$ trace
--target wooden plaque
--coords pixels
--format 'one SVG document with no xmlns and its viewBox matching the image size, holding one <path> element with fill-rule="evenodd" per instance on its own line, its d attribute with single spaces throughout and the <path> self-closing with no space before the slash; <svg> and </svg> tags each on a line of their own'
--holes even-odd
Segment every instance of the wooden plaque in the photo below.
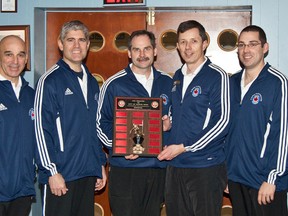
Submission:
<svg viewBox="0 0 288 216">
<path fill-rule="evenodd" d="M 113 156 L 121 156 L 133 154 L 136 154 L 140 156 L 153 157 L 157 156 L 162 150 L 162 98 L 146 98 L 124 97 L 115 97 L 114 129 L 113 150 Z"/>
</svg>

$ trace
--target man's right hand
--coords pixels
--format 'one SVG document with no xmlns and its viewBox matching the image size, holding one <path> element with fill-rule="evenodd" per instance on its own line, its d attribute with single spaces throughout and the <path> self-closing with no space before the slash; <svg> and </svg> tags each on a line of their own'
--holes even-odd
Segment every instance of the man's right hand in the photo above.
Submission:
<svg viewBox="0 0 288 216">
<path fill-rule="evenodd" d="M 65 181 L 61 174 L 58 173 L 54 175 L 49 177 L 49 184 L 51 191 L 51 193 L 57 196 L 61 196 L 66 194 L 68 190 L 68 188 L 66 186 Z"/>
</svg>

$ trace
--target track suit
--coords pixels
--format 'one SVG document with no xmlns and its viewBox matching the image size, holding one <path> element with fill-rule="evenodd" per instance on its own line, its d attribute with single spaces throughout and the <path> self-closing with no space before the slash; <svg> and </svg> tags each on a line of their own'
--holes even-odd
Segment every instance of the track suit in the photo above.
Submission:
<svg viewBox="0 0 288 216">
<path fill-rule="evenodd" d="M 82 80 L 76 75 L 80 74 L 75 72 L 61 58 L 52 68 L 42 75 L 38 82 L 35 99 L 35 124 L 36 136 L 38 148 L 37 161 L 39 165 L 39 179 L 43 200 L 43 215 L 48 216 L 91 215 L 93 214 L 94 192 L 96 177 L 102 178 L 102 166 L 106 161 L 105 155 L 96 133 L 96 115 L 98 103 L 99 89 L 97 81 L 90 73 L 85 65 L 81 65 L 83 73 Z M 61 174 L 65 181 L 66 186 L 68 190 L 66 194 L 58 197 L 51 192 L 48 182 L 50 176 L 57 174 Z"/>
<path fill-rule="evenodd" d="M 8 202 L 20 197 L 29 196 L 34 196 L 35 192 L 34 188 L 35 170 L 34 160 L 35 154 L 36 144 L 34 128 L 34 112 L 33 105 L 35 92 L 28 84 L 23 77 L 19 77 L 22 81 L 22 86 L 20 91 L 19 100 L 17 98 L 15 94 L 10 81 L 1 79 L 0 84 L 0 159 L 0 202 Z"/>
<path fill-rule="evenodd" d="M 227 126 L 229 121 L 230 108 L 229 103 L 229 82 L 228 75 L 219 67 L 211 63 L 208 58 L 202 68 L 189 85 L 182 100 L 183 75 L 181 68 L 177 70 L 173 78 L 172 101 L 172 110 L 173 122 L 171 131 L 171 135 L 169 140 L 169 144 L 174 144 L 183 143 L 186 150 L 186 152 L 178 156 L 171 161 L 169 165 L 182 168 L 194 168 L 209 167 L 220 164 L 225 160 L 224 148 L 224 140 L 228 130 Z"/>
<path fill-rule="evenodd" d="M 224 141 L 228 131 L 229 117 L 230 113 L 229 96 L 229 79 L 227 73 L 206 58 L 206 60 L 198 72 L 188 86 L 182 99 L 182 93 L 184 78 L 182 67 L 177 70 L 173 78 L 172 99 L 172 125 L 170 137 L 167 145 L 176 144 L 183 144 L 187 151 L 169 161 L 167 171 L 165 197 L 167 216 L 180 215 L 184 216 L 195 215 L 207 216 L 214 215 L 219 215 L 222 204 L 223 191 L 226 184 L 226 178 L 224 146 Z"/>
<path fill-rule="evenodd" d="M 120 215 L 131 216 L 137 215 L 142 216 L 148 215 L 152 216 L 160 214 L 160 206 L 163 201 L 164 195 L 164 191 L 165 169 L 160 169 L 166 167 L 166 162 L 161 162 L 155 157 L 140 157 L 135 160 L 128 160 L 121 156 L 112 156 L 114 112 L 114 100 L 116 96 L 137 97 L 141 97 L 146 98 L 150 97 L 148 93 L 141 83 L 137 80 L 129 65 L 128 67 L 109 78 L 103 85 L 100 92 L 99 100 L 99 104 L 97 116 L 97 129 L 99 138 L 109 150 L 109 162 L 111 166 L 111 170 L 109 174 L 109 193 L 110 204 L 113 215 L 118 216 Z M 158 71 L 153 66 L 151 69 L 154 77 L 151 94 L 151 97 L 161 97 L 163 101 L 162 109 L 163 115 L 169 113 L 171 101 L 171 91 L 172 81 L 171 77 Z M 164 132 L 163 141 L 165 144 L 169 132 Z"/>
<path fill-rule="evenodd" d="M 243 70 L 231 77 L 231 114 L 232 122 L 226 146 L 228 173 L 228 179 L 240 183 L 258 190 L 264 181 L 276 185 L 276 191 L 287 190 L 288 186 L 287 163 L 288 144 L 287 129 L 288 112 L 287 111 L 287 78 L 267 63 L 266 64 L 241 101 L 241 89 L 240 84 Z"/>
</svg>

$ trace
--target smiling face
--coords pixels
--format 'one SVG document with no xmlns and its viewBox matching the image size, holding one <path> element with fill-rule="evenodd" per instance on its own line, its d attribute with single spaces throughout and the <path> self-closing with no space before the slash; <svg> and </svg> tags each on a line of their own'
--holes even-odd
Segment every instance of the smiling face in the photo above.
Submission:
<svg viewBox="0 0 288 216">
<path fill-rule="evenodd" d="M 268 43 L 266 43 L 262 44 L 259 38 L 259 33 L 255 31 L 245 31 L 240 34 L 238 41 L 238 55 L 239 59 L 246 69 L 254 69 L 259 68 L 259 70 L 263 67 L 264 63 L 264 56 L 266 52 L 268 52 L 269 47 Z M 242 44 L 244 46 L 239 46 L 239 44 L 241 45 Z"/>
<path fill-rule="evenodd" d="M 23 40 L 16 36 L 9 36 L 4 38 L 3 38 L 1 42 L 0 43 L 0 74 L 8 80 L 12 81 L 12 82 L 17 84 L 19 76 L 24 69 L 28 59 L 28 55 L 27 53 L 25 44 Z"/>
<path fill-rule="evenodd" d="M 140 35 L 134 37 L 131 42 L 131 49 L 128 50 L 128 57 L 131 58 L 132 64 L 132 71 L 141 74 L 145 74 L 148 70 L 150 73 L 150 69 L 154 61 L 154 57 L 156 56 L 157 52 L 156 48 L 153 48 L 153 47 L 149 38 L 147 35 Z"/>
<path fill-rule="evenodd" d="M 198 67 L 205 60 L 204 56 L 204 52 L 208 45 L 207 39 L 203 41 L 201 37 L 197 28 L 193 28 L 181 33 L 179 33 L 178 41 L 177 43 L 177 47 L 182 58 L 185 62 L 190 70 L 192 70 Z"/>
<path fill-rule="evenodd" d="M 62 42 L 59 38 L 58 41 L 58 45 L 59 49 L 63 52 L 63 60 L 75 71 L 79 71 L 79 68 L 81 71 L 81 64 L 83 60 L 86 56 L 89 48 L 90 43 L 86 38 L 82 30 L 70 30 Z"/>
</svg>

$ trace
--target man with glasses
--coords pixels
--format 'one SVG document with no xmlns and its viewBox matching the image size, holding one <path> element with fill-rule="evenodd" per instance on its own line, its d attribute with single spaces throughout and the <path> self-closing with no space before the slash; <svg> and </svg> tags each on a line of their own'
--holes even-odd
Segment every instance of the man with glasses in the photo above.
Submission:
<svg viewBox="0 0 288 216">
<path fill-rule="evenodd" d="M 226 144 L 226 148 L 228 172 L 228 186 L 233 208 L 233 216 L 241 216 L 245 215 L 262 216 L 274 215 L 281 216 L 288 215 L 287 208 L 287 199 L 288 177 L 286 168 L 288 148 L 287 135 L 287 78 L 280 72 L 264 61 L 269 49 L 265 32 L 258 26 L 251 25 L 243 29 L 240 34 L 238 41 L 238 57 L 243 66 L 242 70 L 231 77 L 230 83 L 231 109 L 231 125 Z"/>
</svg>

